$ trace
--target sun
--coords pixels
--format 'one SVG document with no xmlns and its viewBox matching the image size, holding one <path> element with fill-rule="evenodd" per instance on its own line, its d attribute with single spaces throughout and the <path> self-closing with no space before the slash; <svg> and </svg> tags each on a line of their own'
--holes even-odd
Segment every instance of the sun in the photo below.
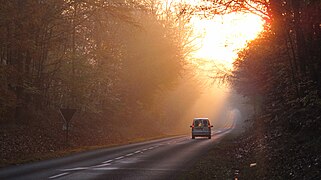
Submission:
<svg viewBox="0 0 321 180">
<path fill-rule="evenodd" d="M 222 67 L 228 71 L 232 69 L 233 63 L 238 58 L 238 52 L 246 47 L 249 41 L 254 40 L 264 29 L 265 22 L 262 17 L 256 14 L 248 12 L 234 12 L 226 14 L 216 14 L 207 19 L 196 14 L 191 17 L 189 26 L 192 28 L 193 34 L 191 38 L 193 41 L 194 51 L 190 55 L 190 60 L 193 64 L 195 63 L 199 66 L 204 66 L 201 68 L 211 71 L 211 66 Z M 184 4 L 188 4 L 192 6 L 197 6 L 206 3 L 206 1 L 198 0 L 160 0 L 163 4 L 163 8 L 167 8 L 173 3 Z M 202 62 L 202 65 L 197 64 Z M 206 61 L 209 63 L 204 63 Z"/>
<path fill-rule="evenodd" d="M 194 30 L 194 36 L 198 37 L 195 44 L 197 46 L 195 52 L 191 54 L 193 58 L 206 60 L 214 62 L 219 65 L 224 65 L 226 68 L 231 69 L 233 63 L 237 57 L 237 53 L 241 50 L 246 47 L 248 42 L 255 39 L 263 30 L 264 26 L 264 22 L 262 18 L 257 15 L 250 13 L 231 13 L 222 15 L 217 15 L 212 19 L 203 19 L 198 17 L 194 17 L 191 19 L 191 23 Z"/>
</svg>

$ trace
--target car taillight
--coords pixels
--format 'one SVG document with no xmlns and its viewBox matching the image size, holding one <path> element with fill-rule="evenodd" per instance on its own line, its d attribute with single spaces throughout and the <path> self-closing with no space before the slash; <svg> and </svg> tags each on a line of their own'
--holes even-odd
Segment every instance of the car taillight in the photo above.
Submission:
<svg viewBox="0 0 321 180">
<path fill-rule="evenodd" d="M 192 128 L 194 128 L 194 124 L 193 123 Z"/>
</svg>

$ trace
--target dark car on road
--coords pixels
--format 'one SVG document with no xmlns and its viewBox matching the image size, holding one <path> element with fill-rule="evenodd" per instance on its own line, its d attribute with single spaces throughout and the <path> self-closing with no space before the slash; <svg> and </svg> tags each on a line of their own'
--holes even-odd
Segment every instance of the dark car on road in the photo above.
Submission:
<svg viewBox="0 0 321 180">
<path fill-rule="evenodd" d="M 209 137 L 207 138 L 211 139 L 211 128 L 214 126 L 210 125 L 210 122 L 208 118 L 194 118 L 193 121 L 192 125 L 190 126 L 192 129 L 192 139 L 195 139 L 195 137 Z"/>
</svg>

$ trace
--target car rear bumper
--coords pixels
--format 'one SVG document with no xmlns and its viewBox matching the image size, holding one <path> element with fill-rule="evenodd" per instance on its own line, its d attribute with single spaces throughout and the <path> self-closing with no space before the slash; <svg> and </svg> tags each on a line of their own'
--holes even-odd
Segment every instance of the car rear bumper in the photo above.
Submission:
<svg viewBox="0 0 321 180">
<path fill-rule="evenodd" d="M 204 131 L 202 132 L 192 132 L 192 136 L 210 136 L 211 134 L 211 132 L 209 131 Z"/>
</svg>

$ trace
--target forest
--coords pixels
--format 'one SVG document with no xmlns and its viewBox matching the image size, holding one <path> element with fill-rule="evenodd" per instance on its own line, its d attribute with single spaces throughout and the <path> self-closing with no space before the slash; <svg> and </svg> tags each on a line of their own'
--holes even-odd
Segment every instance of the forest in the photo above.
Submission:
<svg viewBox="0 0 321 180">
<path fill-rule="evenodd" d="M 166 133 L 180 133 L 184 130 L 180 124 L 182 117 L 200 94 L 199 87 L 201 86 L 194 76 L 193 65 L 186 60 L 189 53 L 193 51 L 189 36 L 191 32 L 187 25 L 187 16 L 159 10 L 162 3 L 155 1 L 97 0 L 3 0 L 0 7 L 0 30 L 1 34 L 0 43 L 0 93 L 0 119 L 1 127 L 0 144 L 1 160 L 3 164 L 10 163 L 16 159 L 28 159 L 28 155 L 35 153 L 54 152 L 65 148 L 65 126 L 59 111 L 62 107 L 76 109 L 76 113 L 70 123 L 70 138 L 69 147 L 90 146 L 126 142 L 134 138 L 142 138 L 160 136 Z M 171 123 L 174 119 L 176 123 Z"/>
<path fill-rule="evenodd" d="M 247 119 L 245 132 L 238 139 L 239 148 L 233 151 L 237 161 L 242 161 L 238 155 L 254 157 L 260 166 L 255 177 L 259 179 L 316 179 L 320 177 L 321 121 L 321 0 L 204 0 L 214 6 L 201 6 L 191 7 L 183 3 L 161 12 L 159 1 L 99 0 L 2 0 L 0 8 L 0 124 L 1 164 L 11 164 L 13 156 L 28 159 L 28 153 L 51 152 L 66 148 L 63 141 L 64 135 L 61 129 L 63 125 L 58 108 L 76 108 L 77 112 L 72 120 L 70 146 L 99 145 L 129 140 L 129 137 L 149 137 L 172 133 L 182 133 L 186 130 L 180 125 L 185 123 L 184 116 L 202 93 L 202 83 L 196 77 L 195 64 L 188 62 L 189 54 L 195 50 L 190 36 L 192 32 L 188 25 L 191 15 L 196 12 L 205 16 L 233 12 L 250 12 L 260 15 L 266 22 L 265 28 L 258 38 L 248 43 L 247 48 L 243 49 L 235 61 L 233 70 L 225 74 L 219 73 L 213 79 L 227 83 L 240 95 L 246 98 L 246 104 L 253 106 L 253 116 Z M 177 14 L 170 12 L 171 8 L 178 8 Z"/>
<path fill-rule="evenodd" d="M 215 5 L 220 4 L 221 9 L 208 7 L 207 12 L 227 13 L 237 11 L 250 12 L 260 15 L 266 22 L 264 30 L 256 39 L 248 43 L 247 47 L 238 53 L 238 57 L 233 63 L 234 69 L 226 74 L 219 74 L 220 77 L 227 81 L 236 92 L 246 98 L 245 104 L 252 106 L 253 113 L 245 122 L 245 130 L 242 134 L 229 136 L 216 147 L 212 148 L 207 156 L 195 165 L 193 170 L 182 179 L 228 179 L 320 179 L 321 175 L 320 167 L 321 161 L 321 66 L 321 1 L 317 0 L 247 0 L 243 1 L 225 0 L 210 0 Z"/>
<path fill-rule="evenodd" d="M 258 169 L 257 179 L 320 179 L 321 145 L 321 55 L 321 2 L 317 0 L 300 1 L 296 0 L 286 0 L 278 1 L 272 0 L 264 5 L 266 12 L 266 17 L 268 24 L 265 31 L 255 40 L 249 43 L 248 48 L 239 53 L 239 58 L 234 63 L 235 68 L 230 78 L 234 88 L 241 94 L 247 97 L 254 108 L 254 116 L 248 120 L 251 125 L 243 140 L 243 146 L 236 150 L 236 154 L 252 154 L 262 166 Z M 252 9 L 245 4 L 238 4 L 238 8 Z"/>
</svg>

